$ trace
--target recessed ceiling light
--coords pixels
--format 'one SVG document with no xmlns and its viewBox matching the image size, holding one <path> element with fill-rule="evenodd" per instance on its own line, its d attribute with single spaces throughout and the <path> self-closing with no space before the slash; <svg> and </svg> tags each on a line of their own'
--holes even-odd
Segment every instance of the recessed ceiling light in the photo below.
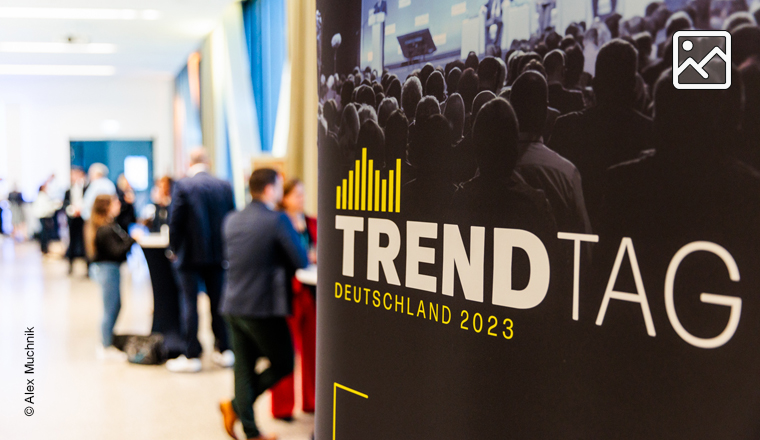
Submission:
<svg viewBox="0 0 760 440">
<path fill-rule="evenodd" d="M 0 75 L 32 75 L 55 76 L 110 76 L 115 74 L 116 70 L 114 66 L 102 65 L 4 65 L 0 64 Z"/>
<path fill-rule="evenodd" d="M 158 10 L 115 9 L 93 8 L 54 8 L 32 7 L 0 7 L 0 18 L 21 18 L 44 19 L 94 20 L 134 20 L 138 19 L 153 20 L 160 18 L 161 14 Z"/>
<path fill-rule="evenodd" d="M 104 43 L 90 43 L 86 44 L 76 43 L 44 42 L 0 42 L 0 52 L 7 53 L 65 53 L 88 54 L 108 54 L 116 52 L 116 45 Z"/>
</svg>

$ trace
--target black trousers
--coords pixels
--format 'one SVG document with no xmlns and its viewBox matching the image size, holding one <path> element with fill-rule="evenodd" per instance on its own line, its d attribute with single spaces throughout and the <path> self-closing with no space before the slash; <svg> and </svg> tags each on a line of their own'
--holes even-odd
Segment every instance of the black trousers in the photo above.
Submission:
<svg viewBox="0 0 760 440">
<path fill-rule="evenodd" d="M 196 358 L 200 357 L 202 350 L 198 337 L 198 320 L 197 299 L 199 291 L 199 281 L 203 281 L 206 287 L 206 292 L 209 297 L 212 317 L 212 328 L 215 338 L 215 347 L 221 352 L 229 349 L 229 345 L 226 327 L 223 319 L 219 313 L 219 306 L 221 299 L 224 280 L 224 270 L 219 266 L 209 266 L 197 268 L 182 268 L 177 270 L 181 293 L 181 313 L 182 333 L 185 344 L 184 354 L 188 358 Z"/>
<path fill-rule="evenodd" d="M 294 371 L 294 352 L 289 328 L 284 317 L 261 318 L 249 318 L 225 315 L 227 321 L 235 359 L 234 370 L 235 396 L 232 402 L 234 410 L 242 423 L 247 437 L 254 438 L 260 435 L 254 419 L 253 404 L 257 397 Z M 260 373 L 256 373 L 256 362 L 263 357 L 268 358 L 270 367 Z"/>
<path fill-rule="evenodd" d="M 53 217 L 48 217 L 44 218 L 40 218 L 41 228 L 39 238 L 41 250 L 42 254 L 47 254 L 49 249 L 49 243 L 55 239 L 55 221 Z"/>
<path fill-rule="evenodd" d="M 69 239 L 69 246 L 65 255 L 72 264 L 75 258 L 85 258 L 84 227 L 84 220 L 80 217 L 68 217 Z"/>
</svg>

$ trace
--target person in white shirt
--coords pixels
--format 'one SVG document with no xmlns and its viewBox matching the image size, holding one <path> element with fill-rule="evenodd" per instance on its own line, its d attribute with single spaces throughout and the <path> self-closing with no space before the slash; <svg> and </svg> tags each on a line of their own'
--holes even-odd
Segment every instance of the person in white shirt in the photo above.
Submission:
<svg viewBox="0 0 760 440">
<path fill-rule="evenodd" d="M 90 183 L 87 189 L 84 193 L 81 210 L 81 216 L 85 221 L 89 220 L 93 204 L 98 195 L 116 195 L 116 188 L 114 183 L 107 178 L 109 171 L 107 167 L 101 163 L 94 163 L 89 168 L 88 172 Z"/>
</svg>

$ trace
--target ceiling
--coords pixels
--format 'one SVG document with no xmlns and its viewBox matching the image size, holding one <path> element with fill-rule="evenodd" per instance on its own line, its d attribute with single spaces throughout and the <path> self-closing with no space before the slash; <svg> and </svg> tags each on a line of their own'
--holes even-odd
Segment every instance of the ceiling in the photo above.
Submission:
<svg viewBox="0 0 760 440">
<path fill-rule="evenodd" d="M 16 49 L 0 51 L 0 72 L 13 72 L 16 65 L 83 65 L 112 66 L 114 74 L 120 76 L 174 76 L 186 62 L 188 55 L 198 48 L 204 38 L 218 23 L 225 8 L 236 0 L 0 0 L 0 47 Z M 39 10 L 30 10 L 25 8 L 63 8 L 116 9 L 120 11 L 109 11 L 123 18 L 113 19 L 85 19 L 19 18 L 18 15 L 38 15 Z M 2 44 L 7 43 L 65 43 L 69 38 L 85 43 L 97 44 L 92 52 L 113 52 L 109 53 L 25 53 L 24 45 Z M 94 11 L 98 16 L 100 11 Z"/>
</svg>

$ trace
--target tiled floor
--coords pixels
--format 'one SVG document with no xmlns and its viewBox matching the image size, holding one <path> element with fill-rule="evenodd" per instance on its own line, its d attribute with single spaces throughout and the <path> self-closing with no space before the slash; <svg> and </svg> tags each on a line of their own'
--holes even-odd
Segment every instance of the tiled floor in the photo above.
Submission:
<svg viewBox="0 0 760 440">
<path fill-rule="evenodd" d="M 222 427 L 217 407 L 219 400 L 231 396 L 233 379 L 231 370 L 217 368 L 205 354 L 202 373 L 190 375 L 171 374 L 163 367 L 141 366 L 122 363 L 103 363 L 94 358 L 99 339 L 99 322 L 101 314 L 100 290 L 97 285 L 84 277 L 84 264 L 77 266 L 74 276 L 67 276 L 67 263 L 58 259 L 43 259 L 34 243 L 14 244 L 11 240 L 0 238 L 0 439 L 103 439 L 114 440 L 189 439 L 220 440 L 228 438 Z M 122 310 L 116 328 L 117 333 L 146 333 L 150 330 L 152 297 L 144 266 L 138 263 L 123 267 Z M 277 432 L 282 440 L 303 440 L 311 438 L 314 417 L 297 412 L 293 423 L 274 421 L 269 414 L 269 394 L 258 401 L 255 408 L 262 432 Z M 26 340 L 24 333 L 27 326 L 35 328 L 35 369 L 33 375 L 24 374 Z M 201 296 L 201 339 L 207 354 L 213 345 L 206 296 Z M 25 403 L 27 380 L 34 377 L 34 405 Z M 34 408 L 34 414 L 28 417 L 23 412 L 28 405 Z"/>
</svg>

